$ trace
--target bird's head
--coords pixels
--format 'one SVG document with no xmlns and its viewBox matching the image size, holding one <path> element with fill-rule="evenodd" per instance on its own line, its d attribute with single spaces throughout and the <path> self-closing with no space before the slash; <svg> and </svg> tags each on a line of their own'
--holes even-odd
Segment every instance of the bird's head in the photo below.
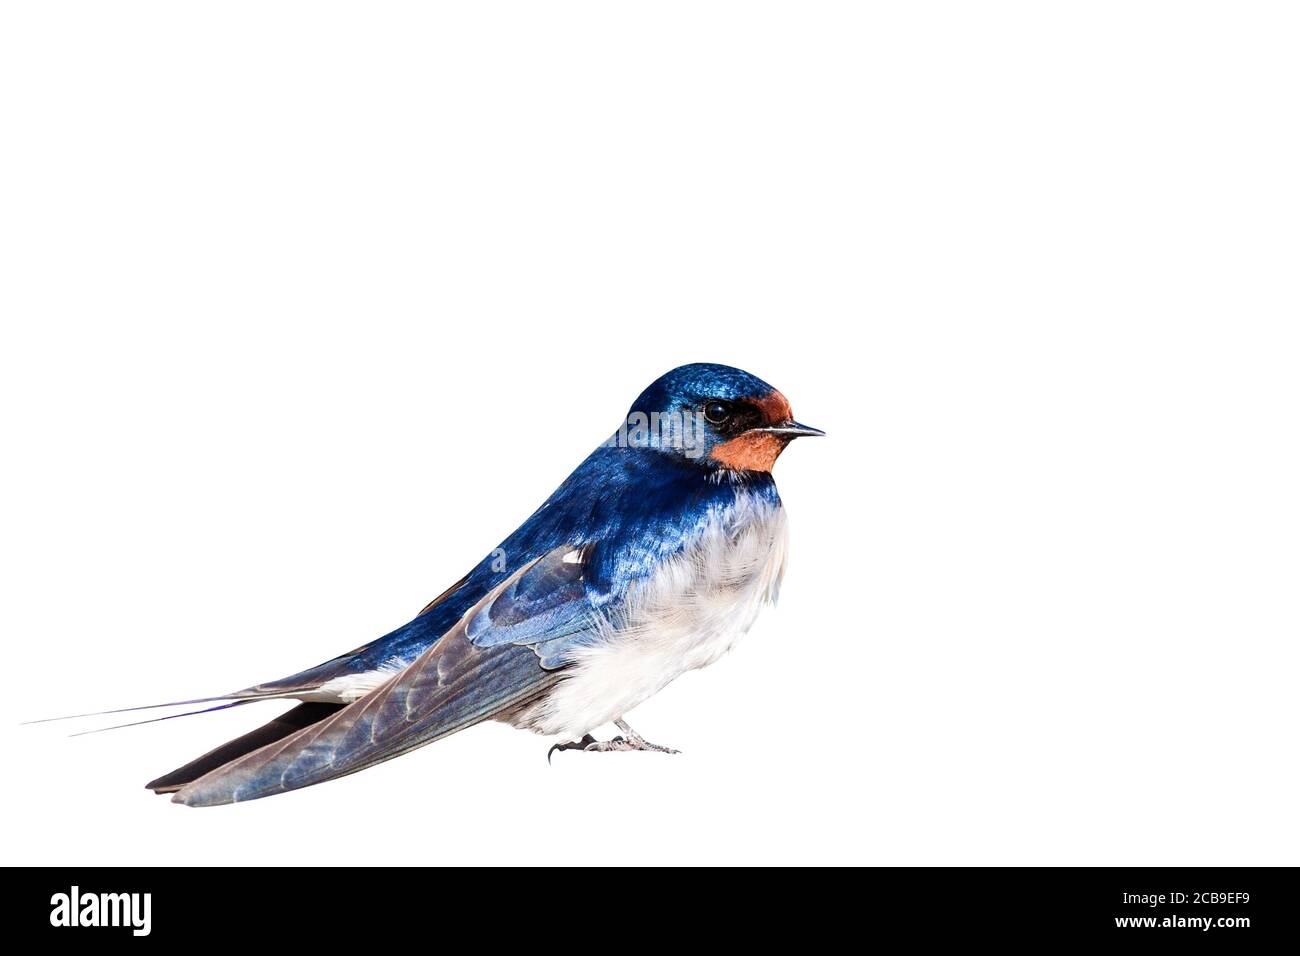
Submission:
<svg viewBox="0 0 1300 956">
<path fill-rule="evenodd" d="M 653 447 L 665 453 L 678 455 L 708 469 L 768 472 L 788 443 L 799 436 L 819 436 L 825 433 L 794 421 L 788 400 L 773 387 L 743 370 L 719 364 L 697 363 L 676 368 L 657 379 L 634 402 L 623 425 L 611 441 L 631 446 Z"/>
</svg>

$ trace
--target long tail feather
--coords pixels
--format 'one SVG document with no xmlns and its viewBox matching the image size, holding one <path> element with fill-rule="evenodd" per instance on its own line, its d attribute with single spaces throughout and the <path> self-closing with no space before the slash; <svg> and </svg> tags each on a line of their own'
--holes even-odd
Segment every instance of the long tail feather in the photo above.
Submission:
<svg viewBox="0 0 1300 956">
<path fill-rule="evenodd" d="M 255 702 L 250 699 L 241 699 L 206 708 L 154 718 L 117 724 L 74 733 L 68 736 L 76 737 L 147 724 L 222 710 Z"/>
<path fill-rule="evenodd" d="M 225 701 L 248 702 L 255 700 L 278 699 L 291 696 L 289 692 L 261 692 L 251 689 L 216 696 L 144 705 L 53 717 L 20 722 L 20 725 L 29 725 L 149 710 Z"/>
</svg>

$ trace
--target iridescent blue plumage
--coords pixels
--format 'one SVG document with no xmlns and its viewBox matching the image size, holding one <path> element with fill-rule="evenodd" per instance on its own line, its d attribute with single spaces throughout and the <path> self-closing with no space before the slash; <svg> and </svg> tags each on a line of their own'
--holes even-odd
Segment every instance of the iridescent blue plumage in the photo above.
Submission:
<svg viewBox="0 0 1300 956">
<path fill-rule="evenodd" d="M 702 528 L 711 511 L 731 503 L 740 484 L 745 492 L 780 504 L 770 471 L 723 476 L 706 456 L 717 437 L 707 436 L 700 454 L 692 459 L 678 449 L 649 445 L 630 446 L 606 443 L 596 449 L 522 525 L 470 571 L 461 587 L 428 611 L 385 636 L 306 671 L 258 687 L 259 691 L 318 683 L 346 674 L 408 664 L 456 623 L 467 610 L 514 571 L 558 546 L 597 542 L 588 566 L 587 593 L 593 604 L 601 607 L 625 592 L 632 581 L 647 576 L 660 561 L 681 551 Z M 695 364 L 678 368 L 653 383 L 633 403 L 628 414 L 688 410 L 713 397 L 733 400 L 748 395 L 765 395 L 774 391 L 770 385 L 742 370 L 711 364 Z"/>
</svg>

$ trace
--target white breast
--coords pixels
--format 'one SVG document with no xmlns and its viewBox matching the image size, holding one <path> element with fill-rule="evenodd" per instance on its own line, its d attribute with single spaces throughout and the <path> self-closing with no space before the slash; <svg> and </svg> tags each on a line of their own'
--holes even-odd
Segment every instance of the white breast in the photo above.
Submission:
<svg viewBox="0 0 1300 956">
<path fill-rule="evenodd" d="M 622 716 L 686 671 L 707 666 L 731 648 L 753 623 L 761 607 L 776 600 L 785 565 L 786 521 L 781 505 L 758 501 L 741 494 L 733 506 L 721 510 L 712 518 L 695 546 L 666 562 L 628 597 L 619 613 L 601 622 L 598 639 L 574 652 L 574 664 L 547 697 L 510 716 L 511 724 L 548 735 L 561 735 L 574 739 Z"/>
</svg>

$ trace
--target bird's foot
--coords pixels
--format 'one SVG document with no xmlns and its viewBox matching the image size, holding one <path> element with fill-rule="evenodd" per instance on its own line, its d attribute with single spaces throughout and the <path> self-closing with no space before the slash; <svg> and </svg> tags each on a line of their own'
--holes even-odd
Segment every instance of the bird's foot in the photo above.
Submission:
<svg viewBox="0 0 1300 956">
<path fill-rule="evenodd" d="M 649 742 L 635 734 L 631 737 L 617 736 L 608 741 L 593 741 L 581 749 L 592 752 L 646 751 L 674 754 L 681 753 L 678 750 Z"/>
<path fill-rule="evenodd" d="M 548 752 L 548 764 L 554 751 L 579 750 L 587 752 L 614 752 L 643 751 L 676 754 L 681 752 L 673 748 L 651 743 L 643 738 L 621 719 L 614 722 L 625 734 L 606 741 L 598 741 L 590 734 L 585 735 L 581 740 L 553 745 Z"/>
</svg>

